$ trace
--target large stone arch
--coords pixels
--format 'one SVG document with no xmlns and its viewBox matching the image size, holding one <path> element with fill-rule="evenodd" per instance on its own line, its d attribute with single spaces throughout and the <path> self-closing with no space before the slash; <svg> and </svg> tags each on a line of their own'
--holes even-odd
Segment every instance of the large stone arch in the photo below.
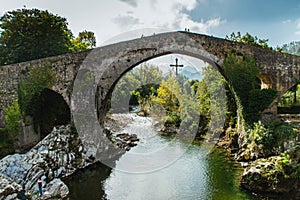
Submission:
<svg viewBox="0 0 300 200">
<path fill-rule="evenodd" d="M 220 66 L 223 64 L 223 58 L 215 55 L 209 52 L 196 40 L 188 34 L 176 32 L 143 38 L 111 45 L 95 49 L 87 56 L 80 69 L 77 75 L 81 80 L 75 80 L 75 84 L 75 88 L 81 88 L 85 83 L 84 79 L 88 79 L 86 74 L 92 74 L 94 79 L 94 83 L 88 87 L 81 91 L 82 95 L 78 95 L 73 99 L 72 99 L 76 115 L 79 111 L 83 117 L 87 111 L 91 112 L 87 116 L 98 115 L 88 121 L 93 121 L 97 118 L 101 123 L 104 118 L 109 96 L 118 80 L 128 71 L 141 63 L 154 58 L 174 53 L 185 55 L 200 59 L 208 63 L 218 70 L 226 78 Z M 95 103 L 96 107 L 92 108 L 87 106 L 83 102 Z M 76 87 L 76 86 L 81 85 L 80 87 Z"/>
<path fill-rule="evenodd" d="M 196 40 L 190 37 L 186 34 L 177 32 L 153 36 L 110 45 L 95 49 L 91 51 L 83 62 L 75 80 L 74 85 L 71 103 L 72 107 L 72 113 L 75 126 L 82 140 L 85 145 L 97 147 L 96 158 L 102 161 L 109 162 L 105 164 L 111 165 L 108 160 L 112 159 L 115 154 L 120 150 L 113 146 L 106 136 L 103 130 L 102 124 L 106 111 L 109 96 L 118 80 L 127 72 L 141 63 L 157 57 L 174 53 L 185 55 L 200 59 L 208 63 L 218 70 L 224 75 L 221 69 L 223 59 L 206 51 L 204 47 Z"/>
<path fill-rule="evenodd" d="M 138 49 L 136 53 L 131 55 L 125 50 L 122 55 L 120 52 L 119 58 L 116 62 L 112 62 L 103 73 L 102 77 L 97 85 L 96 101 L 99 121 L 101 122 L 106 113 L 106 111 L 108 100 L 115 86 L 118 81 L 124 74 L 132 69 L 138 65 L 149 60 L 159 57 L 171 54 L 179 54 L 189 56 L 205 61 L 216 69 L 223 74 L 219 65 L 219 64 L 215 62 L 221 61 L 218 58 L 212 55 L 205 51 L 200 51 L 195 48 L 185 48 L 181 45 L 176 48 L 172 45 L 165 45 L 163 51 L 158 52 L 153 49 Z M 111 70 L 112 67 L 115 70 Z"/>
</svg>

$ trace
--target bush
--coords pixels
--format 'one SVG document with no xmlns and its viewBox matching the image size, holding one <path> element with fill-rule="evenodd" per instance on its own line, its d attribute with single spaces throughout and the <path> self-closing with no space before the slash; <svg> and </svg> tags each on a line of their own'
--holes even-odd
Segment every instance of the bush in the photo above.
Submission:
<svg viewBox="0 0 300 200">
<path fill-rule="evenodd" d="M 38 98 L 43 90 L 46 88 L 51 89 L 51 87 L 55 84 L 56 80 L 55 74 L 51 68 L 51 63 L 47 62 L 39 66 L 31 68 L 28 80 L 21 79 L 18 90 L 18 98 L 22 114 L 27 115 L 33 115 L 38 109 L 39 111 L 38 102 Z"/>
<path fill-rule="evenodd" d="M 268 107 L 278 95 L 277 91 L 272 89 L 260 89 L 260 86 L 258 77 L 260 70 L 256 64 L 255 60 L 251 57 L 247 55 L 244 55 L 238 52 L 232 52 L 224 59 L 223 66 L 224 72 L 228 79 L 229 84 L 233 87 L 240 101 L 243 108 L 243 114 L 247 123 L 251 124 L 258 121 L 261 117 L 260 113 Z"/>
<path fill-rule="evenodd" d="M 280 123 L 280 124 L 275 122 L 275 123 L 264 124 L 259 121 L 258 123 L 254 123 L 254 125 L 253 129 L 249 129 L 248 132 L 248 143 L 255 143 L 257 147 L 259 145 L 263 145 L 263 149 L 264 153 L 268 155 L 270 154 L 274 154 L 278 152 L 282 152 L 285 150 L 284 145 L 287 142 L 295 138 L 296 137 L 296 133 L 291 126 L 286 124 Z"/>
<path fill-rule="evenodd" d="M 248 121 L 251 122 L 257 122 L 261 117 L 260 112 L 264 111 L 274 100 L 278 95 L 278 93 L 276 90 L 272 89 L 254 89 L 249 92 L 249 100 L 247 108 L 246 107 L 248 113 L 246 113 Z"/>
<path fill-rule="evenodd" d="M 6 129 L 8 132 L 11 138 L 13 138 L 17 135 L 19 134 L 20 130 L 20 119 L 21 113 L 18 102 L 16 101 L 15 101 L 5 109 L 6 117 L 5 115 L 5 119 L 7 124 L 6 126 Z"/>
</svg>

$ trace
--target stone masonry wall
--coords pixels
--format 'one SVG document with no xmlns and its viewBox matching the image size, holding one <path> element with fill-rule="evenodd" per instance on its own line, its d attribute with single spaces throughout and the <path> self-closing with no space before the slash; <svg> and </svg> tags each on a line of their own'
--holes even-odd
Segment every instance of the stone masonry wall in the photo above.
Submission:
<svg viewBox="0 0 300 200">
<path fill-rule="evenodd" d="M 69 106 L 69 94 L 72 87 L 73 80 L 80 65 L 88 53 L 89 51 L 79 53 L 62 55 L 41 59 L 25 62 L 10 65 L 2 66 L 0 68 L 0 127 L 5 127 L 5 108 L 9 105 L 15 100 L 17 100 L 17 90 L 20 77 L 28 75 L 29 69 L 42 64 L 46 61 L 50 61 L 53 69 L 56 75 L 57 83 L 52 89 L 57 92 L 61 94 L 66 101 Z"/>
</svg>

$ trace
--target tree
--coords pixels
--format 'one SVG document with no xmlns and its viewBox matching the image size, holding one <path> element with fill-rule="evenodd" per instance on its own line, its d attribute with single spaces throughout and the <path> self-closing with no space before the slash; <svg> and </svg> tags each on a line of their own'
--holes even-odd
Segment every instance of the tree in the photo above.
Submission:
<svg viewBox="0 0 300 200">
<path fill-rule="evenodd" d="M 159 68 L 152 65 L 145 64 L 141 64 L 141 65 L 135 68 L 123 76 L 116 85 L 111 98 L 111 105 L 113 110 L 118 111 L 122 111 L 123 109 L 127 110 L 128 101 L 130 105 L 140 105 L 141 109 L 144 110 L 143 106 L 145 106 L 151 95 L 157 95 L 157 90 L 162 79 L 162 71 L 159 70 Z"/>
<path fill-rule="evenodd" d="M 5 110 L 6 115 L 5 118 L 7 124 L 6 127 L 7 130 L 11 139 L 14 139 L 15 136 L 19 134 L 20 130 L 20 114 L 21 112 L 17 101 L 15 101 L 10 105 L 8 105 L 8 106 Z"/>
<path fill-rule="evenodd" d="M 162 80 L 162 72 L 158 67 L 151 65 L 144 63 L 146 64 L 141 64 L 138 68 L 134 69 L 133 69 L 132 73 L 137 80 L 139 80 L 140 87 L 135 90 L 133 94 L 134 94 L 135 98 L 138 100 L 139 104 L 143 103 L 145 99 L 147 99 L 152 95 L 157 95 L 157 90 Z"/>
<path fill-rule="evenodd" d="M 96 45 L 96 39 L 93 32 L 84 30 L 86 31 L 84 31 L 79 33 L 78 37 L 74 39 L 71 40 L 72 46 L 70 49 L 70 51 L 75 52 L 77 52 L 90 49 L 95 47 Z"/>
<path fill-rule="evenodd" d="M 24 8 L 13 11 L 9 11 L 0 18 L 1 23 L 0 27 L 2 30 L 0 39 L 1 53 L 0 57 L 2 57 L 1 64 L 7 64 L 25 61 L 39 58 L 61 54 L 68 52 L 71 45 L 70 39 L 72 38 L 72 33 L 67 27 L 67 23 L 66 19 L 52 14 L 47 11 L 43 11 L 36 9 L 26 9 Z"/>
<path fill-rule="evenodd" d="M 56 80 L 55 74 L 51 68 L 51 64 L 46 62 L 38 66 L 34 67 L 30 69 L 29 76 L 28 80 L 21 79 L 19 85 L 18 92 L 18 96 L 19 104 L 21 111 L 24 116 L 29 115 L 33 115 L 36 111 L 40 110 L 39 105 L 39 97 L 42 91 L 46 88 L 51 89 L 51 87 L 55 84 Z"/>
<path fill-rule="evenodd" d="M 267 44 L 268 40 L 269 39 L 260 39 L 256 36 L 253 36 L 248 33 L 244 34 L 246 35 L 241 36 L 241 33 L 239 32 L 238 31 L 236 35 L 233 31 L 230 36 L 230 37 L 226 35 L 226 39 L 233 41 L 240 42 L 244 44 L 252 45 L 256 46 L 260 46 L 264 48 L 272 48 Z"/>
<path fill-rule="evenodd" d="M 211 132 L 216 132 L 223 128 L 226 114 L 227 110 L 227 101 L 225 88 L 225 84 L 226 84 L 225 80 L 220 73 L 216 71 L 213 67 L 209 65 L 203 69 L 203 78 L 200 82 L 196 82 L 193 87 L 197 88 L 196 94 L 196 98 L 198 102 L 199 106 L 200 121 L 199 124 L 199 133 L 206 133 L 209 126 Z"/>
<path fill-rule="evenodd" d="M 180 101 L 182 98 L 182 88 L 179 83 L 174 76 L 170 75 L 167 79 L 168 80 L 162 80 L 161 84 L 157 90 L 157 96 L 152 96 L 151 99 L 152 104 L 154 104 L 162 106 L 166 112 L 167 117 L 166 122 L 169 123 L 173 123 L 177 125 L 179 125 L 180 121 L 180 109 L 181 109 L 180 105 Z"/>
<path fill-rule="evenodd" d="M 134 76 L 132 72 L 129 72 L 120 79 L 116 85 L 113 91 L 111 98 L 111 108 L 113 111 L 114 112 L 121 112 L 128 111 L 128 105 L 131 95 L 135 88 L 137 88 L 140 84 L 139 80 Z"/>
<path fill-rule="evenodd" d="M 88 31 L 84 31 L 79 34 L 78 38 L 74 39 L 72 33 L 68 28 L 68 24 L 66 19 L 57 15 L 52 14 L 47 11 L 35 9 L 28 9 L 24 8 L 5 13 L 0 19 L 0 65 L 10 64 L 46 57 L 58 55 L 71 52 L 79 51 L 94 47 L 97 44 L 93 33 Z"/>
<path fill-rule="evenodd" d="M 261 89 L 257 87 L 257 78 L 260 71 L 256 64 L 255 60 L 251 57 L 240 53 L 232 52 L 225 58 L 222 66 L 230 84 L 234 89 L 236 93 L 240 100 L 243 109 L 245 120 L 250 124 L 257 122 L 260 118 L 260 112 L 267 108 L 278 95 L 277 91 L 273 89 Z"/>
</svg>

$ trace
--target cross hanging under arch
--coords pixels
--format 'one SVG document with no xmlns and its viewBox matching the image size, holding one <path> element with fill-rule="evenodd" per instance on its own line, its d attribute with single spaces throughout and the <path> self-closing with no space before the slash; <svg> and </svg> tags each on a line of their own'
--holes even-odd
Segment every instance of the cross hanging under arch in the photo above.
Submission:
<svg viewBox="0 0 300 200">
<path fill-rule="evenodd" d="M 175 59 L 176 64 L 174 65 L 175 64 L 170 64 L 170 67 L 175 67 L 176 71 L 176 73 L 175 73 L 177 77 L 178 73 L 178 67 L 183 67 L 183 65 L 178 65 L 178 58 Z"/>
</svg>

